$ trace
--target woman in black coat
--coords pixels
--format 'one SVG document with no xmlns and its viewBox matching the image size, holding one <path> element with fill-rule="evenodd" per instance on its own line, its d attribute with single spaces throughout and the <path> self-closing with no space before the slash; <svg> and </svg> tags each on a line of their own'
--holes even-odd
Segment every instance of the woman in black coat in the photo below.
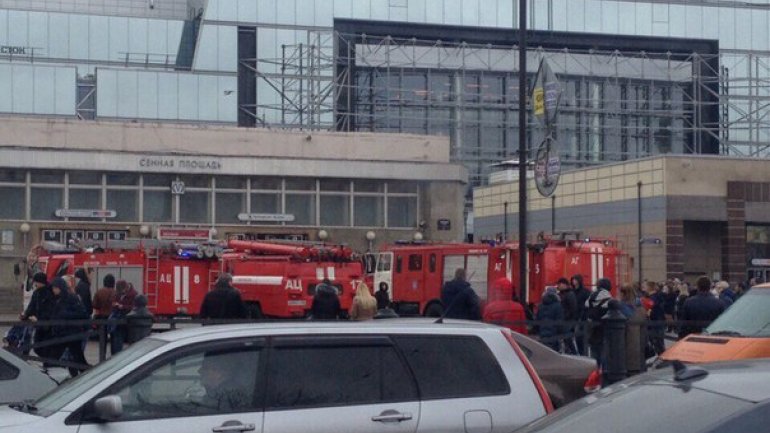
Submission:
<svg viewBox="0 0 770 433">
<path fill-rule="evenodd" d="M 69 292 L 67 284 L 62 278 L 55 278 L 51 284 L 54 296 L 54 303 L 51 321 L 70 321 L 85 320 L 89 318 L 79 298 Z M 51 358 L 59 360 L 67 349 L 72 362 L 84 365 L 88 365 L 84 355 L 82 344 L 82 336 L 75 336 L 83 332 L 84 324 L 71 325 L 63 323 L 54 325 L 52 329 L 53 338 L 64 340 L 52 347 Z M 69 372 L 73 378 L 80 373 L 79 368 L 69 367 Z"/>
</svg>

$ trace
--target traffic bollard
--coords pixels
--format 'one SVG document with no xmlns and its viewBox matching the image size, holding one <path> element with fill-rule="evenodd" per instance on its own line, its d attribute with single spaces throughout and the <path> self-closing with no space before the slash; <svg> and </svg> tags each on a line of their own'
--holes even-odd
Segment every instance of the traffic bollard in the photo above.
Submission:
<svg viewBox="0 0 770 433">
<path fill-rule="evenodd" d="M 608 304 L 608 313 L 602 318 L 604 329 L 604 334 L 607 359 L 604 377 L 606 384 L 611 384 L 622 380 L 627 377 L 626 354 L 626 331 L 627 319 L 620 311 L 620 305 L 618 300 L 611 300 Z"/>
</svg>

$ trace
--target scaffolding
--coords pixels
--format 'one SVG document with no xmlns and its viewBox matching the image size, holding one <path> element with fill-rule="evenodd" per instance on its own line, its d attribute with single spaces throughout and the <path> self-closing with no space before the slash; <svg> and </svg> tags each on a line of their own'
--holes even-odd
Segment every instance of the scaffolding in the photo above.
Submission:
<svg viewBox="0 0 770 433">
<path fill-rule="evenodd" d="M 281 46 L 279 57 L 257 57 L 254 62 L 257 76 L 270 90 L 257 95 L 254 113 L 258 113 L 261 125 L 280 128 L 401 132 L 448 135 L 455 158 L 466 162 L 470 153 L 478 166 L 513 156 L 510 128 L 516 128 L 517 82 L 512 79 L 518 71 L 518 47 L 447 42 L 438 40 L 398 39 L 384 35 L 351 35 L 330 31 L 309 30 L 303 43 Z M 717 152 L 725 155 L 770 157 L 770 85 L 770 52 L 722 50 L 718 54 L 633 52 L 530 48 L 527 58 L 531 76 L 541 57 L 547 59 L 556 73 L 579 90 L 562 109 L 558 127 L 564 132 L 579 126 L 576 136 L 584 150 L 571 156 L 583 165 L 632 158 L 648 154 Z M 483 131 L 469 150 L 467 143 L 474 133 L 503 125 L 503 149 L 486 149 Z M 639 141 L 645 133 L 648 144 L 636 146 L 623 142 L 615 150 L 607 146 L 608 139 Z M 665 141 L 670 136 L 682 144 L 655 148 L 655 143 Z M 496 93 L 488 90 L 494 80 L 500 80 L 506 88 Z M 531 148 L 538 143 L 538 126 L 532 122 L 532 139 Z M 275 65 L 277 73 L 261 72 L 263 65 Z M 639 83 L 646 85 L 646 90 L 634 90 Z M 621 87 L 622 95 L 609 94 Z M 415 119 L 416 108 L 424 111 Z M 590 156 L 593 148 L 601 157 Z"/>
</svg>

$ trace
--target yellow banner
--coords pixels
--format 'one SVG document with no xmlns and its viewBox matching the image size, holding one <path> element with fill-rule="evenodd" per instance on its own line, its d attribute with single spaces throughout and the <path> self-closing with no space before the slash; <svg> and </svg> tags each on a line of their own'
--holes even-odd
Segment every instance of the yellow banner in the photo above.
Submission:
<svg viewBox="0 0 770 433">
<path fill-rule="evenodd" d="M 541 116 L 545 115 L 545 107 L 544 88 L 538 87 L 533 90 L 533 107 L 534 115 Z"/>
</svg>

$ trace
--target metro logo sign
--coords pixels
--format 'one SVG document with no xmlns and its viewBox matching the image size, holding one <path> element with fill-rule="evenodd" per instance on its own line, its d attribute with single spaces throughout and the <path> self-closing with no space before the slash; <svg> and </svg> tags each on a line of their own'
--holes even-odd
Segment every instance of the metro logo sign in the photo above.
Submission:
<svg viewBox="0 0 770 433">
<path fill-rule="evenodd" d="M 114 218 L 117 214 L 115 210 L 82 209 L 57 209 L 55 212 L 55 216 L 62 218 L 94 218 L 98 219 L 103 218 Z"/>
</svg>

